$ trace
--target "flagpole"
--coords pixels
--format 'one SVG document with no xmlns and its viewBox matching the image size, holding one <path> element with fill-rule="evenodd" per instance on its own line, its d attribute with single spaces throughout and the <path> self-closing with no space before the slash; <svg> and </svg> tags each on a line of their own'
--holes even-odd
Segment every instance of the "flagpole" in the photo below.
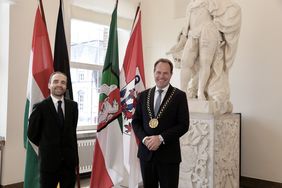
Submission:
<svg viewBox="0 0 282 188">
<path fill-rule="evenodd" d="M 42 0 L 38 0 L 39 2 L 40 9 L 42 18 L 45 24 L 46 28 L 47 28 L 45 16 L 43 5 Z"/>
<path fill-rule="evenodd" d="M 134 21 L 134 23 L 136 19 L 139 11 L 140 10 L 141 2 L 139 2 L 136 10 Z"/>
<path fill-rule="evenodd" d="M 137 7 L 134 19 L 132 26 L 132 28 L 131 30 L 132 32 L 136 21 L 137 16 L 140 9 L 141 2 L 139 2 L 138 7 Z"/>
</svg>

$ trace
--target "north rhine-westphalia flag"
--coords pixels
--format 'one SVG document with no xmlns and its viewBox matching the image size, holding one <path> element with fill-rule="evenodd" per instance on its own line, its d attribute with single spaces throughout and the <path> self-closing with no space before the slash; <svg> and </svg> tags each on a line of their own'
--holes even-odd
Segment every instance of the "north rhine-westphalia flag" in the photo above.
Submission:
<svg viewBox="0 0 282 188">
<path fill-rule="evenodd" d="M 34 25 L 32 44 L 30 59 L 29 71 L 27 91 L 27 97 L 25 109 L 24 122 L 24 145 L 26 149 L 26 162 L 25 167 L 24 188 L 39 188 L 39 168 L 37 155 L 38 153 L 38 148 L 28 140 L 27 135 L 28 119 L 31 112 L 34 104 L 41 101 L 49 95 L 48 82 L 50 76 L 53 71 L 53 62 L 50 44 L 47 29 L 42 17 L 38 6 L 36 13 Z"/>
<path fill-rule="evenodd" d="M 121 111 L 119 80 L 118 41 L 117 26 L 117 2 L 115 8 L 112 14 L 109 36 L 108 46 L 102 75 L 102 80 L 100 89 L 98 122 L 97 133 L 97 138 L 95 144 L 94 154 L 90 184 L 90 188 L 111 188 L 121 182 L 124 171 L 123 160 L 122 138 Z"/>
<path fill-rule="evenodd" d="M 135 136 L 132 127 L 132 117 L 134 113 L 136 105 L 136 98 L 138 94 L 145 89 L 145 78 L 143 60 L 142 40 L 141 25 L 141 11 L 138 6 L 135 22 L 134 22 L 133 29 L 127 48 L 124 60 L 123 67 L 121 71 L 120 77 L 121 89 L 121 100 L 123 116 L 123 135 L 124 157 L 124 162 L 128 175 L 128 188 L 137 188 L 139 183 L 142 182 L 139 160 L 137 157 L 138 144 L 139 142 Z"/>
<path fill-rule="evenodd" d="M 70 71 L 69 58 L 67 45 L 66 41 L 64 25 L 63 16 L 62 0 L 60 0 L 60 4 L 58 13 L 57 24 L 55 40 L 54 53 L 54 71 L 59 71 L 65 73 L 67 76 L 67 86 L 66 95 L 65 93 L 66 98 L 73 99 L 72 85 L 71 80 Z"/>
</svg>

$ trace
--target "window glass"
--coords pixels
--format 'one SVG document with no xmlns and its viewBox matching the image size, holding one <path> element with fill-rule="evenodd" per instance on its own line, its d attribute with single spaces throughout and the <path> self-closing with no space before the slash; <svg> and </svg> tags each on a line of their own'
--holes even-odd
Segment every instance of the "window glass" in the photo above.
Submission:
<svg viewBox="0 0 282 188">
<path fill-rule="evenodd" d="M 72 18 L 71 25 L 71 62 L 84 63 L 100 65 L 103 65 L 106 51 L 109 31 L 109 27 L 89 22 L 73 19 Z"/>
<path fill-rule="evenodd" d="M 99 90 L 101 79 L 101 75 L 105 58 L 108 43 L 109 27 L 107 26 L 76 19 L 71 19 L 71 72 L 74 100 L 78 102 L 79 114 L 78 125 L 78 129 L 95 129 L 97 125 L 98 116 L 99 94 Z M 128 30 L 118 29 L 119 53 L 120 68 L 121 67 L 130 33 Z"/>
<path fill-rule="evenodd" d="M 83 126 L 96 125 L 97 123 L 98 113 L 98 109 L 99 95 L 98 90 L 100 86 L 101 72 L 98 70 L 89 70 L 85 69 L 71 68 L 72 81 L 73 91 L 74 100 L 78 102 L 79 114 L 78 126 Z M 84 79 L 82 80 L 80 79 L 80 75 L 82 71 L 84 74 Z"/>
</svg>

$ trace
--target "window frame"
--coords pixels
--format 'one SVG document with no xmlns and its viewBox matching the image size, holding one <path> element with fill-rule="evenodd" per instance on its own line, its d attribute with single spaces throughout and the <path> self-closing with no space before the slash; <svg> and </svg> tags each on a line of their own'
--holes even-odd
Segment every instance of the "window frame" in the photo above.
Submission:
<svg viewBox="0 0 282 188">
<path fill-rule="evenodd" d="M 103 25 L 109 27 L 111 19 L 111 15 L 105 13 L 101 13 L 94 11 L 86 9 L 73 5 L 71 7 L 71 15 L 69 21 L 69 26 L 71 26 L 71 20 L 74 19 L 89 22 L 96 24 Z M 93 70 L 101 72 L 103 71 L 103 65 L 91 64 L 79 62 L 71 61 L 71 58 L 70 60 L 70 68 L 78 69 Z M 117 19 L 118 25 L 118 30 L 122 29 L 123 30 L 129 31 L 129 33 L 130 33 L 133 20 L 125 18 L 118 17 Z M 97 125 L 81 125 L 77 127 L 77 131 L 96 131 L 97 127 Z M 123 54 L 119 54 L 119 63 L 120 69 L 124 61 L 121 61 L 121 57 L 123 59 L 126 50 L 125 48 Z M 71 37 L 71 27 L 69 27 L 69 32 Z M 71 54 L 69 54 L 70 56 L 71 57 Z"/>
</svg>

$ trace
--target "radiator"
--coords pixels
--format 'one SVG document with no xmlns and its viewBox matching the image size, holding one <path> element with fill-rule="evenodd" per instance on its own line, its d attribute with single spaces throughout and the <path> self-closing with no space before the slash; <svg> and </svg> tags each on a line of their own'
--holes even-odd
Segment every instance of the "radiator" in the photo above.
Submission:
<svg viewBox="0 0 282 188">
<path fill-rule="evenodd" d="M 78 144 L 79 162 L 79 172 L 80 174 L 92 172 L 92 165 L 94 149 L 95 142 L 95 138 L 90 138 L 88 139 L 78 139 Z"/>
</svg>

